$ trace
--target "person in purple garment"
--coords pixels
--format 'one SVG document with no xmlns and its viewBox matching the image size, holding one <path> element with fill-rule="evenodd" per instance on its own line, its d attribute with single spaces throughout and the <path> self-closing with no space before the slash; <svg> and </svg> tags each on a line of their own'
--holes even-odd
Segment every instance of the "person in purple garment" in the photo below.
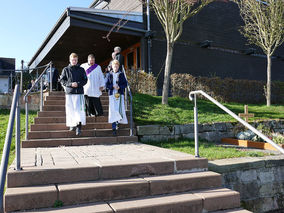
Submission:
<svg viewBox="0 0 284 213">
<path fill-rule="evenodd" d="M 86 114 L 89 116 L 102 116 L 103 114 L 103 109 L 101 104 L 100 97 L 102 94 L 102 92 L 105 88 L 105 83 L 104 76 L 101 69 L 101 66 L 95 63 L 95 56 L 91 53 L 88 57 L 88 62 L 81 65 L 81 67 L 85 70 L 88 80 L 87 84 L 84 87 L 84 92 L 86 103 Z"/>
</svg>

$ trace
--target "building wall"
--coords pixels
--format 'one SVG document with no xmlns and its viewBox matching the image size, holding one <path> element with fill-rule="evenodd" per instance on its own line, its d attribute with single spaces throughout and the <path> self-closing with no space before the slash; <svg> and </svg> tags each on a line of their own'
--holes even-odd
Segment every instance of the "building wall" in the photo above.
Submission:
<svg viewBox="0 0 284 213">
<path fill-rule="evenodd" d="M 188 20 L 184 24 L 183 34 L 174 47 L 174 53 L 171 73 L 189 73 L 195 76 L 218 76 L 223 78 L 230 77 L 236 79 L 266 80 L 266 58 L 258 47 L 247 45 L 247 41 L 238 31 L 239 27 L 242 23 L 237 6 L 233 3 L 229 2 L 214 2 L 205 7 L 200 13 Z M 158 80 L 158 88 L 162 88 L 163 76 L 163 68 L 166 55 L 166 42 L 163 30 L 158 20 L 153 12 L 151 14 L 151 29 L 157 32 L 152 42 L 152 66 L 154 74 L 157 75 L 160 73 Z M 272 80 L 279 80 L 284 81 L 284 59 L 274 58 L 272 61 Z M 262 57 L 254 55 L 246 55 L 242 52 L 252 47 L 255 48 L 257 53 L 262 54 Z M 212 41 L 210 48 L 201 48 L 200 43 L 206 40 Z M 274 54 L 284 57 L 284 44 Z"/>
<path fill-rule="evenodd" d="M 3 76 L 1 77 L 0 78 L 0 93 L 8 93 L 9 89 L 9 77 L 5 77 Z"/>
</svg>

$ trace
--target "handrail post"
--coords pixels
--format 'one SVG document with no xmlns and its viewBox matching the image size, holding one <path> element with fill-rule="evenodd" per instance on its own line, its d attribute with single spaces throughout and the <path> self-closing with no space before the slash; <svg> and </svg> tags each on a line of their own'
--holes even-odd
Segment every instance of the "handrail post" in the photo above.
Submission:
<svg viewBox="0 0 284 213">
<path fill-rule="evenodd" d="M 133 113 L 132 108 L 132 104 L 133 100 L 132 99 L 132 95 L 129 87 L 128 86 L 130 98 L 130 136 L 133 136 L 133 116 L 132 111 Z"/>
<path fill-rule="evenodd" d="M 25 99 L 25 122 L 26 120 L 25 125 L 25 139 L 28 140 L 28 127 L 29 123 L 28 118 L 28 101 L 26 96 Z"/>
<path fill-rule="evenodd" d="M 16 84 L 13 97 L 11 108 L 10 112 L 8 125 L 6 133 L 4 146 L 2 151 L 3 151 L 1 162 L 0 171 L 0 212 L 3 212 L 3 195 L 6 179 L 6 173 L 8 165 L 10 149 L 11 145 L 13 129 L 15 117 L 16 103 L 18 96 L 19 86 L 20 85 Z"/>
<path fill-rule="evenodd" d="M 52 90 L 52 63 L 50 63 L 50 77 L 49 75 L 50 79 L 49 78 L 50 81 L 50 87 L 49 91 L 51 94 Z"/>
<path fill-rule="evenodd" d="M 127 111 L 128 109 L 128 95 L 127 88 L 125 88 L 125 107 Z"/>
<path fill-rule="evenodd" d="M 195 157 L 199 157 L 199 151 L 198 136 L 198 115 L 197 100 L 196 94 L 194 94 L 194 130 L 195 146 Z"/>
<path fill-rule="evenodd" d="M 41 77 L 40 86 L 40 111 L 44 110 L 43 109 L 43 80 Z"/>
<path fill-rule="evenodd" d="M 20 98 L 18 97 L 17 101 L 16 112 L 16 138 L 15 142 L 16 158 L 16 165 L 15 167 L 17 171 L 20 170 L 21 170 L 21 161 L 20 157 L 21 159 L 20 146 L 20 133 L 21 135 L 20 130 L 20 101 L 19 103 Z M 21 94 L 17 95 L 20 96 L 20 95 Z"/>
</svg>

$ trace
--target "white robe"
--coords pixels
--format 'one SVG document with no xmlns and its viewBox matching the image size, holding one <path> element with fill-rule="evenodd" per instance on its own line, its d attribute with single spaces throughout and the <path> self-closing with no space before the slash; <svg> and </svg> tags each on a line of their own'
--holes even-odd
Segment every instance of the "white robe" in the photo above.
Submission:
<svg viewBox="0 0 284 213">
<path fill-rule="evenodd" d="M 86 125 L 85 103 L 85 102 L 83 94 L 66 94 L 66 100 L 65 104 L 66 112 L 66 126 L 70 127 L 74 127 L 78 125 L 81 122 L 82 125 Z"/>
<path fill-rule="evenodd" d="M 124 99 L 124 95 L 119 95 L 121 96 L 117 99 L 114 94 L 118 92 L 114 88 L 113 93 L 113 94 L 109 96 L 109 109 L 108 122 L 111 123 L 116 122 L 124 124 L 127 124 L 128 122 L 126 115 L 125 108 Z M 118 84 L 116 83 L 118 78 L 118 73 L 113 73 L 113 85 L 114 85 Z"/>
<path fill-rule="evenodd" d="M 84 94 L 90 97 L 99 97 L 103 94 L 102 93 L 99 88 L 101 87 L 105 87 L 105 83 L 104 76 L 101 69 L 100 65 L 98 65 L 91 73 L 87 75 L 88 80 L 86 85 L 84 87 Z M 86 70 L 91 66 L 87 63 L 85 63 L 80 66 Z"/>
</svg>

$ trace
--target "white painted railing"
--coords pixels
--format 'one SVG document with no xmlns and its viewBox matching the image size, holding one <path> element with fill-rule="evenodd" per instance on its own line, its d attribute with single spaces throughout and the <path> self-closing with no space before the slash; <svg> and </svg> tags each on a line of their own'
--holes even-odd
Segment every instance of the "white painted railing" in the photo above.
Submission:
<svg viewBox="0 0 284 213">
<path fill-rule="evenodd" d="M 237 120 L 265 141 L 272 145 L 275 148 L 283 154 L 284 154 L 284 149 L 278 145 L 270 139 L 255 128 L 245 121 L 238 116 L 230 110 L 221 104 L 202 90 L 197 90 L 199 91 L 191 91 L 189 94 L 189 99 L 192 101 L 194 101 L 194 127 L 195 147 L 195 156 L 198 157 L 199 157 L 199 153 L 198 136 L 198 112 L 196 100 L 197 100 L 197 94 L 201 94 L 213 103 Z"/>
</svg>

